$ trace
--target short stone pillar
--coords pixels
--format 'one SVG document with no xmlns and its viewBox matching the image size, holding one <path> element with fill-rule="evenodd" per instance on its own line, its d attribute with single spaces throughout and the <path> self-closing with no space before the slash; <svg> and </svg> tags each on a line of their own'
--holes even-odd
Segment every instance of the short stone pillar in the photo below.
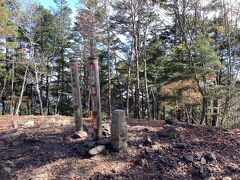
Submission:
<svg viewBox="0 0 240 180">
<path fill-rule="evenodd" d="M 128 130 L 127 123 L 125 119 L 125 111 L 123 110 L 117 109 L 112 112 L 111 132 L 111 142 L 112 148 L 114 151 L 118 151 L 122 149 L 126 149 L 127 148 Z"/>
</svg>

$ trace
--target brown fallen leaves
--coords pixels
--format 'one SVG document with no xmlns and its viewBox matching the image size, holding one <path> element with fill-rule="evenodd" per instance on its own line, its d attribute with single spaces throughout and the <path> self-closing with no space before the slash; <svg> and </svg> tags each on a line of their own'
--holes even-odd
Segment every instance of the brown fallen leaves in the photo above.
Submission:
<svg viewBox="0 0 240 180">
<path fill-rule="evenodd" d="M 85 151 L 84 142 L 80 139 L 71 139 L 74 129 L 73 118 L 69 117 L 54 116 L 57 123 L 50 126 L 41 126 L 45 122 L 46 117 L 25 116 L 21 117 L 3 116 L 0 119 L 0 138 L 7 134 L 11 135 L 15 143 L 5 142 L 0 139 L 0 163 L 5 167 L 0 167 L 5 170 L 9 170 L 8 178 L 15 179 L 16 177 L 24 179 L 34 178 L 49 179 L 57 179 L 61 178 L 74 179 L 202 179 L 206 178 L 211 179 L 223 179 L 225 178 L 240 179 L 240 129 L 227 130 L 218 128 L 197 127 L 192 125 L 182 124 L 172 126 L 180 132 L 180 136 L 172 139 L 165 137 L 159 136 L 159 131 L 163 129 L 164 122 L 160 121 L 128 120 L 129 130 L 128 150 L 120 153 L 112 152 L 109 146 L 100 154 L 92 157 L 81 152 Z M 13 120 L 22 121 L 34 120 L 36 126 L 28 128 L 20 128 L 13 130 L 12 123 Z M 25 132 L 30 139 L 37 139 L 38 141 L 23 141 L 16 143 L 18 140 L 17 135 Z M 142 130 L 138 130 L 132 126 L 141 126 Z M 4 166 L 4 164 L 11 164 L 11 166 Z M 67 123 L 58 123 L 66 120 Z"/>
</svg>

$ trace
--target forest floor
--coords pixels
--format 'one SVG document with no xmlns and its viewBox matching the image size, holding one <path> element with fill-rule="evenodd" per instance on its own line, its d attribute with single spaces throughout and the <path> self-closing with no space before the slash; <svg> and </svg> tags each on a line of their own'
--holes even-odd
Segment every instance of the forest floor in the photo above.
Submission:
<svg viewBox="0 0 240 180">
<path fill-rule="evenodd" d="M 128 120 L 128 150 L 117 153 L 111 150 L 110 145 L 106 143 L 106 147 L 104 151 L 97 155 L 93 156 L 88 155 L 89 148 L 84 145 L 84 140 L 71 138 L 74 132 L 74 125 L 72 117 L 55 116 L 48 117 L 38 116 L 0 116 L 0 179 L 16 179 L 21 180 L 32 179 L 37 180 L 60 179 L 154 179 L 209 179 L 240 180 L 240 129 L 233 129 L 229 130 L 225 129 L 201 127 L 179 123 L 173 127 L 180 132 L 180 137 L 174 138 L 169 138 L 160 136 L 159 131 L 166 127 L 163 121 Z M 90 136 L 91 130 L 90 121 L 86 119 L 85 130 Z"/>
</svg>

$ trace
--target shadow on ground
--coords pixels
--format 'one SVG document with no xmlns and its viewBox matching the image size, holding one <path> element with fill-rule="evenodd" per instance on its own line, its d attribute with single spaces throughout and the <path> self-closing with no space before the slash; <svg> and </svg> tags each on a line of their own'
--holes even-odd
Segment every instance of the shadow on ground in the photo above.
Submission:
<svg viewBox="0 0 240 180">
<path fill-rule="evenodd" d="M 230 176 L 234 178 L 240 177 L 240 173 L 237 169 L 229 168 L 228 164 L 240 164 L 240 146 L 238 134 L 238 130 L 234 134 L 230 131 L 225 131 L 222 129 L 215 129 L 211 130 L 190 126 L 179 126 L 175 127 L 181 132 L 181 137 L 177 139 L 171 139 L 160 137 L 157 132 L 163 127 L 154 124 L 155 131 L 148 130 L 140 131 L 129 131 L 129 150 L 118 153 L 112 152 L 110 146 L 107 146 L 105 151 L 100 155 L 91 157 L 85 153 L 90 149 L 83 146 L 83 141 L 70 139 L 70 137 L 73 133 L 73 129 L 56 128 L 37 128 L 27 129 L 26 132 L 21 131 L 25 136 L 23 141 L 14 138 L 13 143 L 0 142 L 0 160 L 2 164 L 8 161 L 14 162 L 10 178 L 35 179 L 57 179 L 61 178 L 74 179 L 202 179 L 212 177 L 221 178 L 225 176 Z M 216 161 L 209 163 L 201 164 L 200 160 L 205 154 L 211 152 L 216 154 Z M 203 172 L 193 177 L 193 167 L 202 167 Z M 180 148 L 173 147 L 178 143 L 184 143 L 184 147 Z M 193 156 L 193 161 L 187 161 L 185 156 Z M 1 138 L 7 132 L 0 132 Z M 17 132 L 11 134 L 17 134 Z"/>
</svg>

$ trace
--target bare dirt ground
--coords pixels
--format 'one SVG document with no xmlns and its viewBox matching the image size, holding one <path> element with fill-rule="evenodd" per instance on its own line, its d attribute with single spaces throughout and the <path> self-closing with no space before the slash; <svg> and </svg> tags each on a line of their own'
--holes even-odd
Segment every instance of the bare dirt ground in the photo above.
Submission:
<svg viewBox="0 0 240 180">
<path fill-rule="evenodd" d="M 180 133 L 180 137 L 174 138 L 161 137 L 158 132 L 165 127 L 164 122 L 158 121 L 128 120 L 129 130 L 128 150 L 117 153 L 111 151 L 110 145 L 106 145 L 106 149 L 102 153 L 95 156 L 91 156 L 86 153 L 89 149 L 83 145 L 83 141 L 79 139 L 72 139 L 71 136 L 74 132 L 73 118 L 69 117 L 55 116 L 51 117 L 31 116 L 23 116 L 19 117 L 11 116 L 0 116 L 0 179 L 28 179 L 41 180 L 64 179 L 165 179 L 209 179 L 240 180 L 240 129 L 229 130 L 216 128 L 197 127 L 192 125 L 180 124 L 174 126 Z M 90 134 L 89 125 L 86 131 Z"/>
</svg>

